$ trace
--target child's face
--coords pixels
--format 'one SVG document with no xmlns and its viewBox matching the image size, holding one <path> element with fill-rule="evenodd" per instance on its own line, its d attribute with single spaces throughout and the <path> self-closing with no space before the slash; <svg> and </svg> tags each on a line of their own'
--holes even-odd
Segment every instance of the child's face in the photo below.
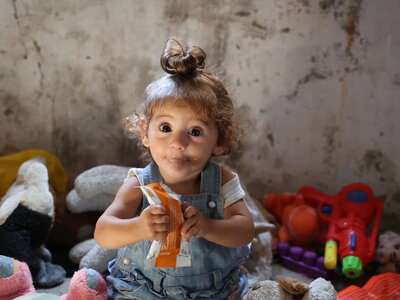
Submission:
<svg viewBox="0 0 400 300">
<path fill-rule="evenodd" d="M 181 102 L 177 102 L 167 101 L 164 105 L 160 105 L 156 110 L 149 123 L 144 125 L 148 130 L 142 130 L 142 139 L 144 146 L 148 147 L 154 160 L 159 167 L 161 175 L 166 183 L 177 183 L 192 180 L 196 180 L 210 158 L 212 154 L 217 155 L 223 153 L 224 148 L 217 145 L 218 135 L 217 129 L 214 123 L 206 116 L 191 109 L 188 105 Z"/>
</svg>

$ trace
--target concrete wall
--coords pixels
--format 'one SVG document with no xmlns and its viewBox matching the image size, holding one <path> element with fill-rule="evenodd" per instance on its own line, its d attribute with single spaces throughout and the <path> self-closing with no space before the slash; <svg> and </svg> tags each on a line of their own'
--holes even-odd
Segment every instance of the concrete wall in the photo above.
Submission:
<svg viewBox="0 0 400 300">
<path fill-rule="evenodd" d="M 100 164 L 140 165 L 137 148 L 124 134 L 121 123 L 139 100 L 146 85 L 160 76 L 159 58 L 165 39 L 171 35 L 194 41 L 207 51 L 207 67 L 221 75 L 237 100 L 244 130 L 242 150 L 230 158 L 229 163 L 241 172 L 242 180 L 253 195 L 260 198 L 268 192 L 294 191 L 305 185 L 312 185 L 330 193 L 336 193 L 343 185 L 357 181 L 369 184 L 384 201 L 388 217 L 397 215 L 400 210 L 400 129 L 398 119 L 400 112 L 400 2 L 396 0 L 333 0 L 215 1 L 211 0 L 189 1 L 127 0 L 75 1 L 15 0 L 0 2 L 0 133 L 0 154 L 4 155 L 28 148 L 41 148 L 58 155 L 72 178 L 84 170 Z"/>
</svg>

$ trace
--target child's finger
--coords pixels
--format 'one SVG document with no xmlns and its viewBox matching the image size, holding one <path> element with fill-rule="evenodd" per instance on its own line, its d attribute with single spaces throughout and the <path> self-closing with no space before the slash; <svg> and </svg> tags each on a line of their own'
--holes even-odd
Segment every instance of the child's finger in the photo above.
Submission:
<svg viewBox="0 0 400 300">
<path fill-rule="evenodd" d="M 197 208 L 194 206 L 191 205 L 187 207 L 184 211 L 183 215 L 185 219 L 188 219 L 196 215 L 198 212 Z"/>
<path fill-rule="evenodd" d="M 168 224 L 162 223 L 164 224 L 155 224 L 153 228 L 155 229 L 153 229 L 156 233 L 160 233 L 169 232 L 169 224 Z"/>
<path fill-rule="evenodd" d="M 184 211 L 191 205 L 190 202 L 186 202 L 188 201 L 185 202 L 181 204 L 182 210 L 183 211 Z"/>
<path fill-rule="evenodd" d="M 184 240 L 188 241 L 192 236 L 196 237 L 198 236 L 200 231 L 199 230 L 198 226 L 195 225 L 191 227 L 187 232 L 184 237 Z"/>
<path fill-rule="evenodd" d="M 166 210 L 163 206 L 159 205 L 153 205 L 149 207 L 150 213 L 153 215 L 164 215 L 166 214 Z"/>
<path fill-rule="evenodd" d="M 181 234 L 184 235 L 185 235 L 196 222 L 197 221 L 193 218 L 189 219 L 185 220 L 185 221 L 182 226 L 181 230 Z"/>
<path fill-rule="evenodd" d="M 169 224 L 170 222 L 170 217 L 167 215 L 154 215 L 153 222 L 156 224 Z"/>
</svg>

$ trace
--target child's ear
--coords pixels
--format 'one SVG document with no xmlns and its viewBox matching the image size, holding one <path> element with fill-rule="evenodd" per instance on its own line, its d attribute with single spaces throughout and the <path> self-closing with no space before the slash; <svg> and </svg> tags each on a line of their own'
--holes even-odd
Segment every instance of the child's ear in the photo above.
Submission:
<svg viewBox="0 0 400 300">
<path fill-rule="evenodd" d="M 139 125 L 141 129 L 141 137 L 142 143 L 145 147 L 149 147 L 149 143 L 147 131 L 147 123 L 145 121 L 141 121 L 140 120 Z"/>
<path fill-rule="evenodd" d="M 213 153 L 213 155 L 217 156 L 218 155 L 222 155 L 220 154 L 224 153 L 225 149 L 225 146 L 220 146 L 216 145 L 214 148 Z"/>
<path fill-rule="evenodd" d="M 226 150 L 228 142 L 226 141 L 230 141 L 234 133 L 233 131 L 233 127 L 229 126 L 225 131 L 224 136 L 220 137 L 217 144 L 214 148 L 213 153 L 213 155 L 219 155 L 223 154 Z"/>
</svg>

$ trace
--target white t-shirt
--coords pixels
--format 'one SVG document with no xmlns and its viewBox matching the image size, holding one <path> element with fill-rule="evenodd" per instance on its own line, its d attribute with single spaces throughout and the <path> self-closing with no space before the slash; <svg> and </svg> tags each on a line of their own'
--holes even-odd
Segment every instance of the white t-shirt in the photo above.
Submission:
<svg viewBox="0 0 400 300">
<path fill-rule="evenodd" d="M 241 187 L 239 178 L 237 174 L 233 172 L 234 176 L 231 180 L 224 184 L 221 188 L 221 196 L 224 201 L 224 208 L 225 208 L 231 205 L 241 199 L 245 196 L 245 193 L 242 187 Z M 144 185 L 142 174 L 143 169 L 141 168 L 131 168 L 128 172 L 127 178 L 129 178 L 133 176 L 136 176 L 139 181 L 141 185 Z"/>
</svg>

